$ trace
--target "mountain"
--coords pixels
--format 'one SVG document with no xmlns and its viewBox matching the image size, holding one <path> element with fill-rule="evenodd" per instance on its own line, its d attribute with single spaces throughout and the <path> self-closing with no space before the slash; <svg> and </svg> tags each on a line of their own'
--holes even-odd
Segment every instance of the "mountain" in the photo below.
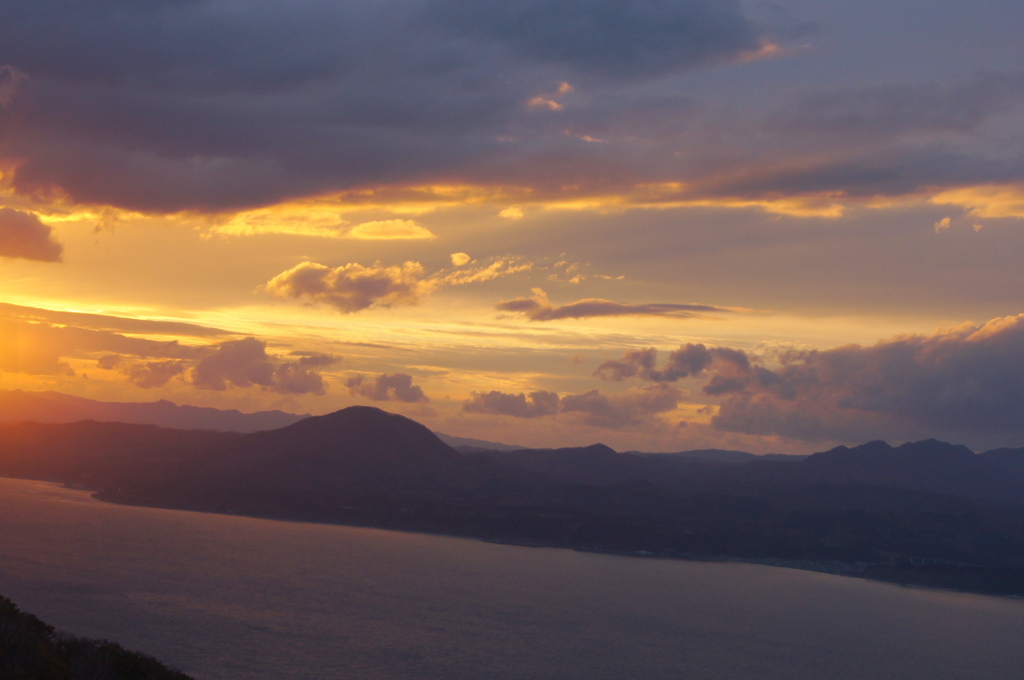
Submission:
<svg viewBox="0 0 1024 680">
<path fill-rule="evenodd" d="M 308 418 L 279 429 L 248 434 L 173 430 L 153 426 L 89 422 L 47 425 L 24 423 L 0 427 L 0 474 L 58 479 L 99 489 L 98 498 L 117 502 L 298 520 L 333 522 L 476 537 L 493 541 L 678 557 L 726 557 L 829 566 L 875 578 L 1024 595 L 1024 448 L 975 454 L 966 448 L 931 440 L 893 447 L 883 442 L 837 448 L 795 460 L 714 452 L 697 455 L 619 453 L 604 445 L 511 451 L 456 451 L 421 424 L 395 414 L 361 406 Z"/>
<path fill-rule="evenodd" d="M 0 390 L 0 424 L 27 421 L 43 423 L 68 423 L 83 420 L 155 425 L 168 428 L 247 432 L 277 429 L 309 416 L 286 413 L 278 410 L 251 413 L 175 404 L 165 400 L 141 403 L 129 402 L 103 402 L 50 391 L 42 392 L 28 392 L 20 390 Z"/>
<path fill-rule="evenodd" d="M 927 491 L 980 500 L 1024 503 L 1024 450 L 1004 449 L 1000 451 L 978 454 L 963 446 L 931 440 L 908 442 L 895 448 L 883 441 L 874 441 L 852 448 L 842 446 L 810 456 L 795 470 L 803 481 L 830 484 L 880 486 Z"/>
<path fill-rule="evenodd" d="M 237 434 L 194 430 L 180 430 L 148 425 L 81 421 L 72 423 L 47 424 L 31 422 L 0 424 L 0 475 L 67 482 L 79 486 L 100 489 L 140 479 L 157 478 L 178 469 L 185 458 L 190 454 L 241 436 Z"/>
<path fill-rule="evenodd" d="M 252 481 L 280 486 L 285 480 L 306 486 L 359 487 L 386 485 L 406 485 L 425 479 L 439 479 L 458 470 L 463 458 L 427 428 L 413 420 L 372 407 L 354 406 L 326 415 L 309 417 L 281 429 L 244 435 L 206 453 L 198 468 L 210 478 L 246 479 Z"/>
<path fill-rule="evenodd" d="M 436 432 L 437 436 L 448 445 L 460 451 L 467 452 L 488 450 L 501 451 L 509 451 L 520 450 L 526 447 L 471 438 L 454 436 L 439 432 Z"/>
<path fill-rule="evenodd" d="M 660 456 L 681 458 L 711 462 L 732 464 L 745 463 L 758 459 L 757 455 L 746 452 L 733 450 L 709 449 L 683 451 L 674 453 L 654 454 L 635 452 L 640 455 L 651 456 Z"/>
<path fill-rule="evenodd" d="M 356 406 L 323 416 L 314 416 L 277 430 L 240 435 L 204 446 L 181 457 L 176 471 L 108 489 L 99 496 L 106 500 L 298 519 L 327 520 L 387 525 L 386 516 L 409 516 L 420 502 L 447 503 L 449 498 L 479 485 L 481 463 L 463 457 L 424 426 L 405 417 L 372 407 Z"/>
</svg>

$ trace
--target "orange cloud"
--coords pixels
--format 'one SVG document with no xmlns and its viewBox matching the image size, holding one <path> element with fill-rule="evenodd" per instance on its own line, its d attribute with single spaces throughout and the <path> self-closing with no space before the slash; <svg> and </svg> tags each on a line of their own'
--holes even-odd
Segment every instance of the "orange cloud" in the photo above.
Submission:
<svg viewBox="0 0 1024 680">
<path fill-rule="evenodd" d="M 346 237 L 364 240 L 402 240 L 435 239 L 435 235 L 426 228 L 412 220 L 396 219 L 366 222 L 352 227 L 346 233 Z"/>
<path fill-rule="evenodd" d="M 979 218 L 1024 218 L 1024 187 L 1017 185 L 980 185 L 942 191 L 929 198 L 930 202 L 942 205 L 955 205 L 967 209 L 970 215 Z"/>
<path fill-rule="evenodd" d="M 533 263 L 523 263 L 513 258 L 499 258 L 486 265 L 448 272 L 444 270 L 428 275 L 421 263 L 410 261 L 398 266 L 385 267 L 379 261 L 368 267 L 353 262 L 334 268 L 311 262 L 303 262 L 271 279 L 261 289 L 281 299 L 302 299 L 331 306 L 343 313 L 352 313 L 371 308 L 416 305 L 425 296 L 441 288 L 483 282 L 529 270 L 533 267 Z M 453 263 L 463 261 L 463 252 L 452 255 Z"/>
</svg>

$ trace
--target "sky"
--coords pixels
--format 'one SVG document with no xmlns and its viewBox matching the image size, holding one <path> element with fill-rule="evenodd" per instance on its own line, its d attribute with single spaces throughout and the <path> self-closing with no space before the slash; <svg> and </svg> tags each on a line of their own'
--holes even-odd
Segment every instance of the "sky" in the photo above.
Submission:
<svg viewBox="0 0 1024 680">
<path fill-rule="evenodd" d="M 982 449 L 1024 445 L 1024 298 L 1024 4 L 1012 0 L 782 1 L 676 0 L 158 0 L 6 1 L 0 9 L 0 389 L 50 390 L 106 401 L 146 401 L 317 414 L 365 403 L 410 416 L 439 432 L 527 446 L 569 446 L 603 442 L 619 450 L 675 451 L 707 447 L 797 454 L 876 439 L 898 442 L 934 437 Z"/>
</svg>

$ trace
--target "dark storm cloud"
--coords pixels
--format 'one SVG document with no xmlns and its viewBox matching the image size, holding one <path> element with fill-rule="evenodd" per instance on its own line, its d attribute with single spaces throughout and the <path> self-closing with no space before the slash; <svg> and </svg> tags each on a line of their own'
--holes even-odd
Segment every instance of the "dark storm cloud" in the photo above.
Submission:
<svg viewBox="0 0 1024 680">
<path fill-rule="evenodd" d="M 396 373 L 392 374 L 382 374 L 371 380 L 361 375 L 348 379 L 346 384 L 351 394 L 355 396 L 361 396 L 376 401 L 395 401 L 409 403 L 427 402 L 429 399 L 420 387 L 415 385 L 411 376 L 406 374 Z"/>
<path fill-rule="evenodd" d="M 966 82 L 951 84 L 929 83 L 909 85 L 884 84 L 811 94 L 775 114 L 772 120 L 777 126 L 803 132 L 829 132 L 846 135 L 895 136 L 899 134 L 944 131 L 960 133 L 970 132 L 993 116 L 1014 111 L 1024 102 L 1024 74 L 991 74 L 978 76 Z"/>
<path fill-rule="evenodd" d="M 34 215 L 7 208 L 0 208 L 0 257 L 18 258 L 50 262 L 61 262 L 63 247 L 53 239 L 50 227 L 44 224 Z"/>
<path fill-rule="evenodd" d="M 769 30 L 743 17 L 736 2 L 707 0 L 601 1 L 566 0 L 477 3 L 448 0 L 386 0 L 379 2 L 311 2 L 199 0 L 188 2 L 32 2 L 13 0 L 0 9 L 0 48 L 3 156 L 17 164 L 12 186 L 23 192 L 65 191 L 73 200 L 157 211 L 211 210 L 271 203 L 284 198 L 377 183 L 436 180 L 509 179 L 506 168 L 527 163 L 548 145 L 510 145 L 498 139 L 527 130 L 539 120 L 524 103 L 577 73 L 592 79 L 597 90 L 626 78 L 646 78 L 732 59 L 759 46 Z"/>
<path fill-rule="evenodd" d="M 652 416 L 675 409 L 681 396 L 679 391 L 667 385 L 656 385 L 614 394 L 605 394 L 597 390 L 561 397 L 553 392 L 541 391 L 513 394 L 494 391 L 483 393 L 474 393 L 470 399 L 462 404 L 465 412 L 531 418 L 560 415 L 588 426 L 610 429 L 627 429 L 644 425 L 653 426 Z"/>
<path fill-rule="evenodd" d="M 310 360 L 307 356 L 293 362 L 283 361 L 266 353 L 266 342 L 253 337 L 221 343 L 211 350 L 205 350 L 203 358 L 194 366 L 191 376 L 193 385 L 199 388 L 222 391 L 232 386 L 244 388 L 255 386 L 283 394 L 324 394 L 326 387 L 325 379 L 314 369 L 325 365 L 325 359 Z"/>
<path fill-rule="evenodd" d="M 705 179 L 694 178 L 696 191 L 720 196 L 760 198 L 808 195 L 864 197 L 909 195 L 937 188 L 1024 180 L 1024 157 L 1008 139 L 1017 139 L 1021 132 L 1015 122 L 1024 106 L 1024 73 L 982 74 L 956 83 L 888 84 L 855 87 L 809 94 L 768 115 L 756 129 L 756 138 L 739 133 L 733 141 L 724 140 L 721 157 L 708 165 Z M 1000 131 L 999 126 L 1009 119 L 1010 127 Z M 757 150 L 756 158 L 745 147 Z"/>
<path fill-rule="evenodd" d="M 495 41 L 526 59 L 567 64 L 580 71 L 590 71 L 622 77 L 646 76 L 730 59 L 743 52 L 756 50 L 760 45 L 763 29 L 742 15 L 738 3 L 728 0 L 515 0 L 497 3 L 477 2 L 471 0 L 436 0 L 430 4 L 435 17 L 444 25 L 463 35 Z"/>
<path fill-rule="evenodd" d="M 549 321 L 553 320 L 636 315 L 685 318 L 704 317 L 710 313 L 727 313 L 733 310 L 705 305 L 693 304 L 652 303 L 646 304 L 628 304 L 599 299 L 585 299 L 562 305 L 553 305 L 543 290 L 535 288 L 533 298 L 518 298 L 499 303 L 496 307 L 499 311 L 521 314 L 531 321 Z"/>
<path fill-rule="evenodd" d="M 772 41 L 784 41 L 807 31 L 798 19 L 767 10 L 755 21 L 728 0 L 512 0 L 500 3 L 438 0 L 191 2 L 12 2 L 0 12 L 0 160 L 11 187 L 24 194 L 66 193 L 71 200 L 159 212 L 232 210 L 308 195 L 386 185 L 462 183 L 528 187 L 536 198 L 630 194 L 637 186 L 677 182 L 680 189 L 660 200 L 771 199 L 792 195 L 847 197 L 898 196 L 967 184 L 1024 179 L 1024 154 L 1016 152 L 1018 132 L 1001 132 L 987 124 L 1020 110 L 1024 81 L 1020 74 L 982 74 L 956 82 L 875 84 L 792 97 L 796 101 L 768 114 L 770 99 L 749 107 L 703 99 L 670 78 L 694 68 L 741 59 Z"/>
</svg>

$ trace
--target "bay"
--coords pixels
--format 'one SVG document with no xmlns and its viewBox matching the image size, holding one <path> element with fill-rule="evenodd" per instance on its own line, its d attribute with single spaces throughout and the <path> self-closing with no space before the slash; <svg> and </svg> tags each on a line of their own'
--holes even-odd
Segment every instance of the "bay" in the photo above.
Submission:
<svg viewBox="0 0 1024 680">
<path fill-rule="evenodd" d="M 114 505 L 51 483 L 0 478 L 0 593 L 56 627 L 77 635 L 111 639 L 154 656 L 202 680 L 597 679 L 849 680 L 873 677 L 930 680 L 1005 680 L 1024 672 L 1024 601 L 903 587 L 817 573 L 756 565 L 647 559 L 489 544 L 457 538 Z"/>
</svg>

